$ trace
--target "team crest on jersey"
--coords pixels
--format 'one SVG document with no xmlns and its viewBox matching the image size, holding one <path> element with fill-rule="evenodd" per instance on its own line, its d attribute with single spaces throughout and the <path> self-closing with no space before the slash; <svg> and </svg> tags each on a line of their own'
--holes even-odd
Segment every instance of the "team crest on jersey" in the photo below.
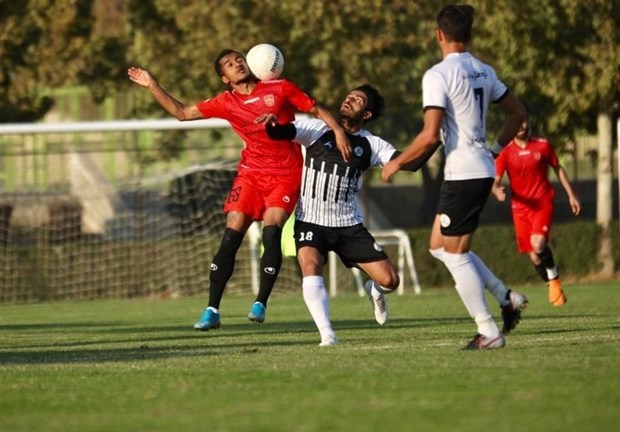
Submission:
<svg viewBox="0 0 620 432">
<path fill-rule="evenodd" d="M 291 203 L 289 202 L 291 201 L 289 196 L 287 195 L 286 195 L 282 198 L 283 202 L 287 203 Z"/>
<path fill-rule="evenodd" d="M 355 155 L 355 156 L 360 157 L 364 154 L 362 153 L 364 152 L 362 147 L 355 147 L 353 151 Z"/>
<path fill-rule="evenodd" d="M 439 218 L 441 227 L 442 227 L 446 228 L 450 226 L 451 222 L 451 221 L 450 217 L 446 214 L 440 214 Z"/>
<path fill-rule="evenodd" d="M 264 103 L 268 106 L 271 107 L 275 105 L 275 99 L 274 95 L 267 95 L 263 97 L 263 99 Z"/>
<path fill-rule="evenodd" d="M 383 250 L 381 246 L 377 243 L 375 241 L 374 245 L 373 245 L 375 250 L 381 252 Z"/>
<path fill-rule="evenodd" d="M 541 158 L 541 153 L 539 152 L 535 152 L 533 155 L 534 159 L 536 160 L 540 160 Z"/>
</svg>

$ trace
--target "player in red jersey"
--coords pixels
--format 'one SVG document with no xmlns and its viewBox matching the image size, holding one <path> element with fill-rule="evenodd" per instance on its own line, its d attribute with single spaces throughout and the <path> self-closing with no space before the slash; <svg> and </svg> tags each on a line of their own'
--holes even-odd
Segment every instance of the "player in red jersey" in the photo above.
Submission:
<svg viewBox="0 0 620 432">
<path fill-rule="evenodd" d="M 500 184 L 505 171 L 509 178 L 512 195 L 512 212 L 515 228 L 517 246 L 520 253 L 528 253 L 539 275 L 549 285 L 549 301 L 555 306 L 563 306 L 567 301 L 561 283 L 551 250 L 548 244 L 554 209 L 554 190 L 548 179 L 548 167 L 553 168 L 568 197 L 573 214 L 578 215 L 580 211 L 580 203 L 572 188 L 567 175 L 549 141 L 543 138 L 530 137 L 529 121 L 525 120 L 516 136 L 496 158 L 496 175 L 492 191 L 501 202 L 506 200 L 505 188 Z"/>
<path fill-rule="evenodd" d="M 299 192 L 303 159 L 300 147 L 292 142 L 274 141 L 268 137 L 265 128 L 266 122 L 288 123 L 294 120 L 296 111 L 307 112 L 325 121 L 336 133 L 336 145 L 346 159 L 350 157 L 350 145 L 343 129 L 329 112 L 291 82 L 284 80 L 261 81 L 252 75 L 243 55 L 235 50 L 227 49 L 219 54 L 214 63 L 215 69 L 222 81 L 230 89 L 214 97 L 192 105 L 187 105 L 167 93 L 147 70 L 134 67 L 128 69 L 129 80 L 149 89 L 156 101 L 169 113 L 181 121 L 218 117 L 227 120 L 245 144 L 238 167 L 238 172 L 224 206 L 227 217 L 226 228 L 219 248 L 211 264 L 210 276 L 209 303 L 193 328 L 204 331 L 220 326 L 220 304 L 226 284 L 233 272 L 236 254 L 249 227 L 255 221 L 264 221 L 262 235 L 264 250 L 260 265 L 261 271 L 259 293 L 248 315 L 250 321 L 261 323 L 265 320 L 265 308 L 282 263 L 281 240 L 282 228 L 295 206 Z"/>
</svg>

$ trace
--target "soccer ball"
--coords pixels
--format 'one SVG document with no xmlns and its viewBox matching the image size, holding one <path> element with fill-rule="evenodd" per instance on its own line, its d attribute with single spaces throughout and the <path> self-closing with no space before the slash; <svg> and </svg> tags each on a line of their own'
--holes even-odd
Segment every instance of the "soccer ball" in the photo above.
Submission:
<svg viewBox="0 0 620 432">
<path fill-rule="evenodd" d="M 269 80 L 278 78 L 283 71 L 284 63 L 284 58 L 280 50 L 275 46 L 268 44 L 258 44 L 249 50 L 246 57 L 247 64 L 254 75 L 261 80 Z"/>
</svg>

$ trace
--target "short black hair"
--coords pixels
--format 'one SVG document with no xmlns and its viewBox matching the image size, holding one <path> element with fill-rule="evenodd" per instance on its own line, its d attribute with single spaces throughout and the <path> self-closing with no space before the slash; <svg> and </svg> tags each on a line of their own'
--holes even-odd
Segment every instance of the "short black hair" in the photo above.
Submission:
<svg viewBox="0 0 620 432">
<path fill-rule="evenodd" d="M 457 5 L 449 5 L 444 7 L 439 13 L 437 17 L 437 23 L 439 27 L 450 41 L 465 43 L 470 43 L 472 36 L 472 30 L 474 15 L 474 9 L 472 6 L 465 4 L 461 4 Z"/>
<path fill-rule="evenodd" d="M 380 93 L 376 88 L 369 84 L 364 84 L 352 90 L 361 91 L 366 95 L 367 99 L 367 103 L 366 110 L 371 112 L 372 116 L 367 122 L 374 120 L 378 118 L 382 115 L 384 107 L 384 99 Z"/>
<path fill-rule="evenodd" d="M 214 66 L 215 70 L 219 77 L 223 76 L 222 71 L 222 67 L 220 63 L 221 59 L 227 55 L 231 54 L 232 53 L 237 54 L 242 57 L 245 58 L 241 53 L 235 50 L 231 49 L 225 49 L 219 53 L 214 62 Z"/>
</svg>

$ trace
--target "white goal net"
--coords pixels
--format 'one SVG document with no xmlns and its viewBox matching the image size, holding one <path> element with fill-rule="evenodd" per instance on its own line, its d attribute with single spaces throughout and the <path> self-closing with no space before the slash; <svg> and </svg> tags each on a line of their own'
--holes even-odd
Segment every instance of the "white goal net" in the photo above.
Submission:
<svg viewBox="0 0 620 432">
<path fill-rule="evenodd" d="M 102 298 L 171 297 L 207 294 L 210 262 L 219 244 L 225 225 L 222 205 L 235 174 L 241 143 L 221 140 L 214 144 L 209 128 L 228 128 L 227 122 L 209 121 L 182 123 L 173 120 L 156 120 L 44 125 L 0 125 L 0 303 Z M 234 273 L 227 287 L 227 293 L 250 293 L 258 290 L 258 264 L 261 253 L 260 229 L 256 223 L 246 237 L 237 257 Z M 160 162 L 155 156 L 156 143 L 164 138 L 167 131 L 178 128 L 187 129 L 186 149 L 180 159 L 173 162 Z M 291 248 L 292 237 L 283 241 L 289 246 L 273 293 L 301 293 L 301 280 L 297 263 Z M 404 274 L 412 275 L 414 290 L 419 290 L 409 247 L 402 236 L 396 242 L 394 235 L 378 235 L 378 240 L 394 250 L 388 252 Z M 328 276 L 332 293 L 359 290 L 360 277 L 331 259 Z"/>
</svg>

